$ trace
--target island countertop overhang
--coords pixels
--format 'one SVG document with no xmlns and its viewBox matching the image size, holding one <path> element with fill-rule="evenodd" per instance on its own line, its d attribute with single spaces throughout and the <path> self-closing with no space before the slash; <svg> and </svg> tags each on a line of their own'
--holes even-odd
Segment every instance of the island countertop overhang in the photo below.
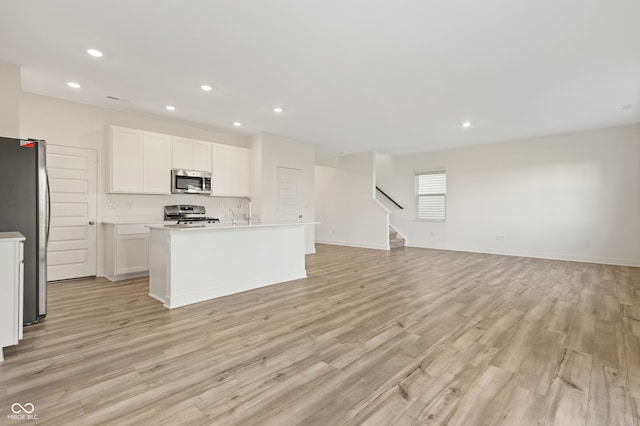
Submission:
<svg viewBox="0 0 640 426">
<path fill-rule="evenodd" d="M 226 223 L 189 224 L 182 225 L 168 224 L 151 224 L 146 226 L 154 230 L 176 231 L 182 232 L 187 231 L 207 231 L 230 230 L 241 230 L 267 228 L 280 227 L 315 225 L 319 224 L 319 222 L 257 222 L 249 224 L 240 222 L 235 224 L 224 222 Z"/>
</svg>

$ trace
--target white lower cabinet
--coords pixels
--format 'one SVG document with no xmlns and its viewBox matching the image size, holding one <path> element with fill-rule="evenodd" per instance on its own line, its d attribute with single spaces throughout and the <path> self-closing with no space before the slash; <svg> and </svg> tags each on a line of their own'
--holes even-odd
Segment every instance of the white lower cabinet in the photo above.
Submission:
<svg viewBox="0 0 640 426">
<path fill-rule="evenodd" d="M 104 274 L 110 281 L 116 281 L 147 276 L 149 275 L 149 228 L 141 224 L 112 224 L 106 223 L 104 226 Z"/>
<path fill-rule="evenodd" d="M 23 298 L 24 284 L 23 243 L 25 239 L 19 232 L 0 232 L 0 350 L 0 362 L 4 360 L 3 348 L 9 346 L 16 345 L 23 336 Z"/>
</svg>

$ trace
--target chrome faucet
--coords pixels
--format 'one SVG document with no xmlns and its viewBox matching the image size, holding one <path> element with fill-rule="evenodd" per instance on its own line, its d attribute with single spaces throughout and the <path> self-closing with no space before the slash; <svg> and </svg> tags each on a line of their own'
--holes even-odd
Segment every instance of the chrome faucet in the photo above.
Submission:
<svg viewBox="0 0 640 426">
<path fill-rule="evenodd" d="M 234 209 L 229 208 L 229 211 L 232 215 L 232 224 L 234 227 L 236 223 L 236 219 L 235 214 L 233 210 Z"/>
<path fill-rule="evenodd" d="M 246 199 L 248 202 L 248 216 L 246 217 L 247 221 L 247 224 L 250 225 L 252 224 L 252 201 L 250 197 L 246 196 L 245 196 L 240 199 Z"/>
</svg>

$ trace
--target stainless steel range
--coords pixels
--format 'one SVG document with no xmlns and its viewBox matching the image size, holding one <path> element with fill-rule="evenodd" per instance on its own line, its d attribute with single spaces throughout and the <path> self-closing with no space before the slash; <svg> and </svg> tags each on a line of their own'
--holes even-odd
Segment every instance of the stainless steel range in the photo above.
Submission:
<svg viewBox="0 0 640 426">
<path fill-rule="evenodd" d="M 177 225 L 190 224 L 214 223 L 219 222 L 219 219 L 211 217 L 206 217 L 205 206 L 189 205 L 172 205 L 164 207 L 164 221 L 177 221 Z"/>
</svg>

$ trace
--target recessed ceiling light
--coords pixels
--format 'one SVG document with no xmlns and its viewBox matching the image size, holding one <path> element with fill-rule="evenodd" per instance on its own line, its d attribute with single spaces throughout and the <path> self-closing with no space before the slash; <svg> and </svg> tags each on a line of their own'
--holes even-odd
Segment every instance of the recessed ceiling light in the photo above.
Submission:
<svg viewBox="0 0 640 426">
<path fill-rule="evenodd" d="M 174 107 L 175 106 L 169 105 L 165 107 L 167 110 L 171 111 L 175 111 L 176 108 Z"/>
<path fill-rule="evenodd" d="M 103 54 L 101 51 L 94 49 L 88 49 L 87 52 L 90 55 L 98 58 L 103 56 Z"/>
<path fill-rule="evenodd" d="M 212 87 L 208 85 L 202 85 L 201 88 L 202 90 L 207 92 L 212 90 Z"/>
<path fill-rule="evenodd" d="M 284 110 L 280 107 L 274 107 L 273 110 L 274 112 L 279 113 L 283 111 Z"/>
<path fill-rule="evenodd" d="M 461 125 L 463 126 L 461 127 L 467 128 L 471 126 L 471 122 L 467 121 L 463 122 Z"/>
<path fill-rule="evenodd" d="M 242 123 L 238 121 L 237 121 L 233 123 L 234 126 L 239 127 L 243 124 Z"/>
<path fill-rule="evenodd" d="M 79 84 L 75 82 L 68 82 L 67 85 L 72 88 L 75 88 L 76 89 L 81 87 L 80 84 Z"/>
</svg>

